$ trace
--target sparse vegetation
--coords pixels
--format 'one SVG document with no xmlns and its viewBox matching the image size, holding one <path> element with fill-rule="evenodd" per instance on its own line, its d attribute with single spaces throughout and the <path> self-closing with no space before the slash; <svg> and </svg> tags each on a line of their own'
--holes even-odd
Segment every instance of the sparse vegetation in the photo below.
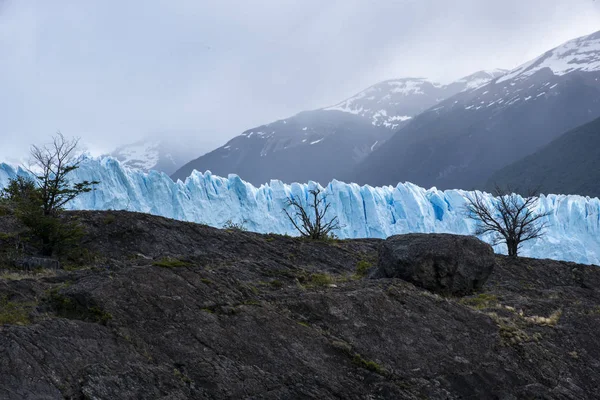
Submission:
<svg viewBox="0 0 600 400">
<path fill-rule="evenodd" d="M 543 219 L 551 213 L 547 212 L 537 214 L 534 210 L 538 203 L 537 191 L 532 190 L 524 198 L 516 194 L 509 188 L 504 189 L 497 186 L 494 192 L 495 198 L 488 202 L 480 193 L 476 192 L 467 197 L 466 212 L 467 217 L 478 222 L 475 234 L 479 235 L 492 234 L 493 245 L 503 243 L 507 246 L 508 256 L 516 257 L 521 246 L 524 242 L 537 239 L 543 236 L 548 225 Z"/>
<path fill-rule="evenodd" d="M 26 279 L 38 279 L 44 277 L 52 277 L 57 276 L 57 272 L 53 270 L 45 269 L 36 270 L 32 271 L 25 271 L 13 269 L 9 269 L 11 270 L 6 270 L 0 273 L 0 280 L 9 280 L 14 281 Z"/>
<path fill-rule="evenodd" d="M 470 307 L 480 310 L 497 306 L 498 302 L 497 296 L 491 294 L 485 293 L 481 293 L 473 297 L 467 297 L 460 300 L 461 303 Z"/>
<path fill-rule="evenodd" d="M 9 185 L 2 191 L 2 201 L 14 209 L 15 216 L 21 221 L 26 228 L 30 239 L 38 244 L 42 255 L 51 256 L 56 253 L 61 253 L 77 244 L 83 233 L 76 223 L 67 221 L 62 215 L 65 205 L 80 195 L 91 191 L 94 185 L 100 183 L 96 181 L 69 182 L 68 176 L 71 172 L 79 168 L 80 161 L 78 157 L 78 139 L 66 139 L 59 131 L 50 145 L 39 147 L 34 144 L 31 148 L 32 164 L 30 168 L 30 173 L 34 178 L 20 176 L 9 181 Z"/>
<path fill-rule="evenodd" d="M 223 224 L 222 228 L 226 230 L 228 230 L 247 231 L 246 225 L 248 221 L 246 219 L 242 219 L 242 220 L 238 222 L 234 222 L 233 220 L 229 219 Z"/>
<path fill-rule="evenodd" d="M 278 280 L 274 280 L 270 282 L 270 285 L 275 288 L 281 288 L 285 285 L 284 284 L 282 281 Z"/>
<path fill-rule="evenodd" d="M 164 268 L 175 268 L 188 267 L 192 266 L 192 264 L 188 262 L 181 260 L 168 258 L 164 258 L 162 259 L 154 262 L 153 265 L 156 266 Z"/>
<path fill-rule="evenodd" d="M 9 301 L 5 295 L 0 300 L 0 325 L 27 325 L 31 323 L 30 315 L 32 308 L 36 305 L 33 302 L 21 303 Z"/>
<path fill-rule="evenodd" d="M 105 225 L 109 225 L 115 222 L 116 220 L 116 216 L 113 214 L 107 214 L 103 220 L 103 222 Z"/>
<path fill-rule="evenodd" d="M 60 290 L 69 286 L 69 284 L 65 284 L 54 288 L 48 291 L 46 301 L 50 307 L 58 316 L 70 319 L 75 319 L 99 323 L 105 325 L 114 317 L 112 315 L 96 305 L 87 305 L 81 304 L 73 298 L 60 292 Z"/>
<path fill-rule="evenodd" d="M 558 310 L 554 312 L 548 317 L 538 316 L 535 315 L 533 316 L 524 317 L 527 322 L 533 323 L 538 325 L 547 326 L 552 326 L 550 327 L 556 326 L 562 315 L 562 310 Z"/>
<path fill-rule="evenodd" d="M 379 374 L 384 375 L 385 371 L 380 365 L 373 361 L 364 359 L 360 354 L 354 354 L 353 358 L 352 359 L 353 364 L 354 364 L 360 367 Z"/>
<path fill-rule="evenodd" d="M 367 275 L 369 270 L 373 267 L 372 263 L 366 260 L 362 260 L 357 263 L 356 269 L 355 276 L 359 278 L 363 277 Z"/>
<path fill-rule="evenodd" d="M 309 276 L 309 282 L 311 285 L 318 286 L 327 286 L 335 283 L 335 281 L 333 277 L 329 274 L 323 273 L 314 273 Z"/>
<path fill-rule="evenodd" d="M 337 216 L 327 220 L 327 213 L 331 204 L 326 202 L 326 196 L 322 194 L 321 189 L 317 188 L 308 191 L 312 198 L 309 205 L 305 206 L 300 199 L 288 198 L 286 206 L 283 211 L 301 236 L 315 240 L 323 240 L 333 238 L 333 231 L 340 228 Z M 290 207 L 292 211 L 288 211 Z"/>
<path fill-rule="evenodd" d="M 186 383 L 184 384 L 189 384 L 192 382 L 190 378 L 179 370 L 180 369 L 174 368 L 173 372 L 175 377 L 181 380 L 181 382 Z"/>
</svg>

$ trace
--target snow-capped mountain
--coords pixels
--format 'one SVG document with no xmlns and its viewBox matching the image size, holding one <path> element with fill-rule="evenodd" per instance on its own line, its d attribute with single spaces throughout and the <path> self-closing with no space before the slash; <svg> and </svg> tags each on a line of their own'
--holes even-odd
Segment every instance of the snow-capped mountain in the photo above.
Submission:
<svg viewBox="0 0 600 400">
<path fill-rule="evenodd" d="M 302 112 L 292 117 L 251 129 L 232 139 L 223 146 L 187 164 L 171 176 L 175 179 L 185 179 L 193 170 L 204 171 L 209 170 L 216 174 L 223 175 L 234 173 L 256 185 L 275 179 L 280 179 L 287 182 L 312 180 L 324 183 L 345 174 L 390 138 L 395 131 L 401 128 L 415 116 L 446 98 L 462 91 L 467 91 L 501 75 L 507 71 L 495 70 L 477 72 L 458 81 L 445 85 L 418 78 L 407 78 L 381 82 L 335 105 L 318 110 Z"/>
<path fill-rule="evenodd" d="M 151 170 L 156 170 L 170 175 L 187 162 L 197 156 L 199 149 L 187 142 L 173 138 L 165 139 L 159 139 L 147 138 L 136 142 L 122 146 L 110 153 L 111 156 L 117 159 L 125 166 L 147 172 Z"/>
<path fill-rule="evenodd" d="M 362 116 L 370 120 L 374 126 L 383 126 L 392 130 L 396 130 L 403 126 L 405 122 L 443 100 L 457 93 L 478 87 L 508 72 L 507 70 L 498 69 L 489 71 L 480 71 L 449 84 L 444 85 L 421 78 L 409 78 L 389 80 L 374 85 L 352 97 L 330 107 L 325 108 L 325 110 L 337 110 Z"/>
<path fill-rule="evenodd" d="M 560 46 L 545 53 L 541 56 L 511 71 L 498 80 L 499 83 L 506 81 L 516 81 L 526 79 L 537 72 L 546 68 L 550 69 L 554 75 L 561 76 L 577 71 L 584 72 L 595 72 L 600 71 L 600 31 L 593 34 L 575 39 L 567 42 Z"/>
<path fill-rule="evenodd" d="M 116 158 L 128 167 L 139 169 L 145 172 L 155 169 L 154 167 L 159 164 L 161 152 L 161 140 L 143 140 L 134 143 L 122 146 L 113 151 L 110 155 Z"/>
<path fill-rule="evenodd" d="M 493 172 L 532 153 L 567 131 L 590 121 L 600 116 L 600 32 L 566 43 L 482 86 L 460 93 L 441 102 L 412 120 L 381 148 L 377 149 L 345 178 L 356 182 L 376 185 L 393 184 L 399 181 L 409 181 L 427 187 L 472 189 L 484 187 Z"/>
</svg>

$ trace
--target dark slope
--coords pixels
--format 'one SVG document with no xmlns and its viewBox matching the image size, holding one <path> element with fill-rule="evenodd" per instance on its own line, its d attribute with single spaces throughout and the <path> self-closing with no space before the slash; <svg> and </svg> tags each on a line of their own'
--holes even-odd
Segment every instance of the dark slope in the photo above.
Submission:
<svg viewBox="0 0 600 400">
<path fill-rule="evenodd" d="M 462 298 L 443 298 L 398 279 L 351 279 L 358 266 L 376 262 L 379 240 L 312 242 L 288 237 L 222 230 L 145 215 L 120 212 L 81 212 L 76 214 L 87 231 L 85 250 L 88 264 L 76 265 L 82 269 L 35 276 L 2 275 L 0 279 L 1 317 L 20 311 L 23 325 L 7 324 L 0 326 L 0 399 L 214 399 L 247 398 L 273 399 L 294 398 L 345 399 L 519 399 L 524 398 L 569 399 L 596 398 L 600 387 L 597 371 L 600 349 L 597 333 L 600 328 L 600 268 L 545 260 L 498 258 L 499 264 L 481 294 Z M 7 234 L 0 238 L 1 252 L 13 249 Z M 0 231 L 11 233 L 6 217 L 0 217 Z"/>
<path fill-rule="evenodd" d="M 398 132 L 383 146 L 375 151 L 348 176 L 348 180 L 363 184 L 379 185 L 392 184 L 402 181 L 409 181 L 424 187 L 436 186 L 441 189 L 465 189 L 482 188 L 495 171 L 539 149 L 566 131 L 600 116 L 600 73 L 573 73 L 563 76 L 554 76 L 549 70 L 543 70 L 511 87 L 511 92 L 518 90 L 519 102 L 510 104 L 511 94 L 505 93 L 505 87 L 515 82 L 492 83 L 473 92 L 462 93 L 445 101 L 414 119 L 408 126 Z"/>
<path fill-rule="evenodd" d="M 255 185 L 268 182 L 272 179 L 279 179 L 285 182 L 305 182 L 311 180 L 325 184 L 353 167 L 367 155 L 378 142 L 382 143 L 390 137 L 393 132 L 383 127 L 373 125 L 366 119 L 359 116 L 339 111 L 328 111 L 320 110 L 301 113 L 289 119 L 276 122 L 249 130 L 229 141 L 226 145 L 196 159 L 186 164 L 172 175 L 173 179 L 185 180 L 194 169 L 203 172 L 209 169 L 213 174 L 225 176 L 232 173 Z"/>
<path fill-rule="evenodd" d="M 435 186 L 442 189 L 458 188 L 463 189 L 483 188 L 493 172 L 538 150 L 566 131 L 600 117 L 600 31 L 598 33 L 574 40 L 553 50 L 476 90 L 461 93 L 439 104 L 412 120 L 410 124 L 396 133 L 386 144 L 373 152 L 352 173 L 345 176 L 345 180 L 374 185 L 395 184 L 400 181 L 409 181 L 425 187 Z"/>
<path fill-rule="evenodd" d="M 509 185 L 519 191 L 525 192 L 530 188 L 539 188 L 543 193 L 566 194 L 578 194 L 586 196 L 600 197 L 600 118 L 589 123 L 572 130 L 562 135 L 538 151 L 504 168 L 492 175 L 487 185 L 489 189 L 496 183 L 503 186 Z"/>
</svg>

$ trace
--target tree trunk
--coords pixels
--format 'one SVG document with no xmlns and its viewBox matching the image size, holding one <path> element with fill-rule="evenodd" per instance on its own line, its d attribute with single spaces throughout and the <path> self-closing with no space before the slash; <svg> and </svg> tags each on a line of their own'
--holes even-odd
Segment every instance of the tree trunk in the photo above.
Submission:
<svg viewBox="0 0 600 400">
<path fill-rule="evenodd" d="M 515 240 L 514 240 L 510 239 L 512 240 L 507 240 L 507 244 L 508 254 L 510 257 L 517 257 L 518 249 L 518 242 Z"/>
</svg>

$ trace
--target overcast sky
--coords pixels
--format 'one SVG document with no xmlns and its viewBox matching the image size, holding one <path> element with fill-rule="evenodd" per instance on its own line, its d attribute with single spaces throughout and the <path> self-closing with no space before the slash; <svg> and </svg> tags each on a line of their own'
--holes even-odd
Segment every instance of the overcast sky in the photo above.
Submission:
<svg viewBox="0 0 600 400">
<path fill-rule="evenodd" d="M 112 150 L 115 146 L 155 134 L 192 138 L 201 149 L 209 150 L 249 128 L 310 109 L 334 104 L 381 80 L 419 75 L 446 82 L 481 69 L 512 68 L 570 39 L 600 30 L 600 0 L 171 0 L 0 0 L 0 160 L 9 160 L 27 152 L 29 144 L 43 142 L 58 129 L 68 136 L 80 136 L 93 153 Z"/>
</svg>

